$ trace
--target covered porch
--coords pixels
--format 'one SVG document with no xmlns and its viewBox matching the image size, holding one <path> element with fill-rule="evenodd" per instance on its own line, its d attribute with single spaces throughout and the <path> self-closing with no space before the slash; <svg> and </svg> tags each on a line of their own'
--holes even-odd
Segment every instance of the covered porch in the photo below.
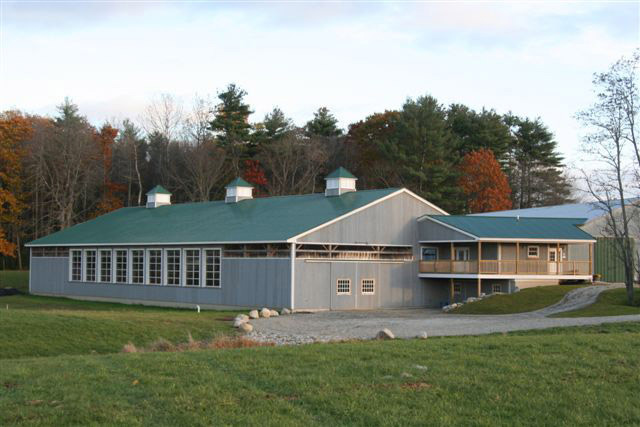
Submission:
<svg viewBox="0 0 640 427">
<path fill-rule="evenodd" d="M 561 279 L 569 279 L 590 280 L 593 273 L 593 242 L 535 240 L 501 241 L 483 239 L 475 241 L 453 241 L 445 242 L 421 241 L 420 277 L 461 278 L 468 278 L 480 276 L 486 278 L 506 278 L 525 277 L 529 278 L 554 277 Z"/>
</svg>

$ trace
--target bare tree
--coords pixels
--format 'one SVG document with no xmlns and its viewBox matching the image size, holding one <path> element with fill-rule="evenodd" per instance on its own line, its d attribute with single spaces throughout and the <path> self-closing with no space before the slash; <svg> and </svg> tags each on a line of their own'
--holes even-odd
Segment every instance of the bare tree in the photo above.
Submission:
<svg viewBox="0 0 640 427">
<path fill-rule="evenodd" d="M 163 136 L 169 141 L 173 140 L 178 132 L 183 121 L 183 109 L 181 103 L 172 95 L 165 93 L 156 98 L 152 99 L 151 103 L 147 106 L 141 119 L 142 126 L 147 134 L 157 133 Z"/>
<path fill-rule="evenodd" d="M 210 200 L 215 187 L 225 175 L 225 162 L 226 158 L 225 151 L 216 145 L 214 137 L 210 129 L 210 122 L 213 116 L 211 104 L 208 100 L 196 96 L 193 101 L 192 109 L 185 117 L 182 125 L 183 133 L 182 141 L 172 144 L 169 168 L 171 179 L 188 201 L 206 201 Z"/>
<path fill-rule="evenodd" d="M 314 139 L 305 137 L 299 130 L 289 132 L 279 140 L 263 146 L 258 156 L 268 178 L 267 190 L 270 195 L 303 194 L 315 191 L 319 175 L 324 170 L 329 157 L 326 147 Z"/>
<path fill-rule="evenodd" d="M 589 131 L 584 140 L 583 150 L 596 166 L 593 170 L 583 170 L 582 174 L 588 191 L 602 210 L 606 213 L 606 231 L 615 238 L 617 252 L 624 265 L 628 303 L 633 305 L 634 263 L 636 251 L 630 240 L 635 237 L 631 233 L 631 225 L 638 210 L 628 206 L 631 193 L 638 190 L 640 163 L 640 154 L 638 150 L 636 120 L 638 109 L 637 73 L 640 57 L 637 51 L 631 59 L 622 59 L 615 63 L 607 72 L 595 74 L 593 82 L 596 89 L 597 101 L 588 109 L 578 113 L 578 118 Z"/>
</svg>

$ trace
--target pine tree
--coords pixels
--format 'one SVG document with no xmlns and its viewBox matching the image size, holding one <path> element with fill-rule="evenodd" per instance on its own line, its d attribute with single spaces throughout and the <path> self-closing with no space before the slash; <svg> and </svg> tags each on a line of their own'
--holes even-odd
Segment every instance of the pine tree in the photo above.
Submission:
<svg viewBox="0 0 640 427">
<path fill-rule="evenodd" d="M 248 104 L 243 101 L 248 92 L 243 90 L 234 84 L 229 84 L 225 91 L 218 93 L 218 98 L 220 102 L 216 107 L 214 113 L 214 118 L 210 124 L 210 128 L 216 135 L 218 142 L 223 146 L 241 143 L 246 143 L 249 139 L 251 128 L 249 121 L 249 117 L 253 112 Z"/>
<path fill-rule="evenodd" d="M 343 134 L 343 130 L 337 126 L 338 120 L 330 113 L 329 109 L 325 107 L 320 107 L 314 114 L 314 118 L 306 123 L 305 130 L 307 136 L 312 136 L 335 137 Z"/>
</svg>

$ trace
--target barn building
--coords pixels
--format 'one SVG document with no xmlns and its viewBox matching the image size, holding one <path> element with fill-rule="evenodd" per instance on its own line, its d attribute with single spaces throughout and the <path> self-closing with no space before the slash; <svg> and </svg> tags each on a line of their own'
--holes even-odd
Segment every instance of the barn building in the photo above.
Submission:
<svg viewBox="0 0 640 427">
<path fill-rule="evenodd" d="M 160 185 L 148 192 L 146 206 L 123 208 L 31 242 L 30 291 L 35 294 L 131 303 L 212 308 L 239 307 L 285 307 L 296 310 L 336 310 L 419 307 L 435 307 L 479 293 L 511 292 L 522 286 L 557 283 L 562 280 L 591 280 L 593 237 L 576 227 L 574 220 L 526 219 L 453 216 L 404 188 L 356 191 L 357 178 L 342 167 L 327 176 L 325 193 L 254 198 L 251 185 L 240 178 L 227 185 L 225 201 L 171 204 L 171 194 Z"/>
</svg>

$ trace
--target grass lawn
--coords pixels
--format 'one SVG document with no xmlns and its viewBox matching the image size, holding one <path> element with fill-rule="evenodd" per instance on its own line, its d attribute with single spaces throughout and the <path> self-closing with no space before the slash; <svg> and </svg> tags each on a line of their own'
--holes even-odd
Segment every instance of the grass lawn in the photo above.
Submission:
<svg viewBox="0 0 640 427">
<path fill-rule="evenodd" d="M 233 332 L 228 320 L 237 313 L 217 311 L 203 311 L 199 314 L 194 310 L 159 308 L 106 303 L 79 301 L 69 299 L 23 295 L 0 297 L 0 359 L 15 358 L 27 356 L 48 356 L 98 353 L 99 354 L 118 352 L 129 341 L 139 346 L 148 344 L 161 337 L 176 343 L 185 342 L 190 332 L 195 340 L 205 339 Z"/>
<path fill-rule="evenodd" d="M 555 286 L 544 286 L 524 289 L 516 293 L 501 295 L 497 295 L 475 302 L 466 304 L 450 312 L 456 314 L 510 314 L 534 311 L 549 306 L 558 302 L 570 291 L 585 286 L 583 285 L 557 285 Z"/>
<path fill-rule="evenodd" d="M 374 341 L 351 343 L 186 352 L 68 356 L 4 360 L 0 366 L 0 424 L 73 425 L 103 424 L 116 425 L 409 425 L 640 425 L 640 408 L 636 401 L 640 386 L 640 322 L 476 337 L 431 338 L 427 340 Z"/>
<path fill-rule="evenodd" d="M 617 289 L 613 289 L 602 292 L 598 297 L 597 301 L 592 305 L 579 310 L 569 312 L 559 313 L 553 317 L 588 317 L 607 316 L 630 315 L 636 315 L 640 314 L 640 288 L 634 288 L 634 300 L 635 306 L 631 306 L 627 305 L 626 289 L 621 288 Z"/>
<path fill-rule="evenodd" d="M 2 270 L 0 273 L 0 288 L 10 287 L 15 288 L 27 294 L 29 290 L 29 271 L 24 271 Z"/>
</svg>

